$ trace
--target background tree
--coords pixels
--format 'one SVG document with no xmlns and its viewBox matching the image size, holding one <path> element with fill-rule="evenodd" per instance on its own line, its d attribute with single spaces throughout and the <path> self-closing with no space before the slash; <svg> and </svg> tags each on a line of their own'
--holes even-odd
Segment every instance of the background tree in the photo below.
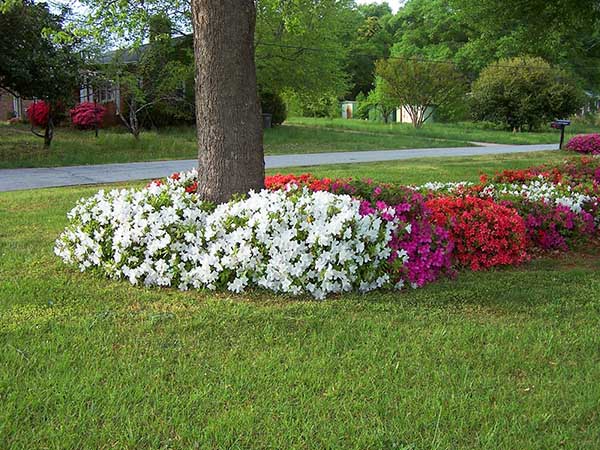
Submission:
<svg viewBox="0 0 600 450">
<path fill-rule="evenodd" d="M 347 76 L 344 69 L 352 28 L 350 24 L 353 17 L 350 0 L 257 0 L 256 55 L 257 76 L 262 91 L 277 94 L 293 94 L 303 103 L 313 103 L 324 97 L 342 97 L 348 89 Z"/>
<path fill-rule="evenodd" d="M 196 70 L 196 110 L 199 156 L 199 194 L 206 200 L 217 202 L 226 202 L 235 194 L 262 189 L 264 185 L 264 153 L 262 139 L 262 127 L 254 58 L 254 35 L 256 15 L 254 0 L 192 0 Z"/>
<path fill-rule="evenodd" d="M 359 105 L 359 114 L 365 115 L 364 110 L 367 110 L 366 114 L 366 118 L 370 118 L 369 110 L 374 110 L 378 112 L 384 122 L 387 124 L 393 112 L 401 105 L 392 96 L 388 95 L 389 89 L 386 85 L 386 81 L 379 77 L 375 81 L 375 88 L 370 91 L 364 102 Z"/>
<path fill-rule="evenodd" d="M 452 63 L 440 64 L 433 64 L 415 59 L 413 60 L 394 58 L 385 60 L 379 60 L 376 64 L 376 74 L 385 82 L 382 86 L 383 94 L 399 106 L 403 106 L 409 115 L 414 128 L 421 128 L 433 113 L 433 107 L 441 107 L 450 104 L 465 93 L 465 79 Z"/>
<path fill-rule="evenodd" d="M 461 67 L 470 66 L 472 71 L 477 73 L 489 64 L 500 59 L 527 55 L 540 57 L 553 64 L 557 64 L 570 69 L 586 82 L 587 87 L 598 88 L 600 84 L 600 73 L 597 69 L 600 59 L 600 35 L 598 31 L 600 8 L 597 0 L 504 0 L 500 3 L 495 0 L 449 0 L 452 10 L 458 21 L 470 29 L 470 40 L 460 49 L 456 58 L 461 61 Z"/>
<path fill-rule="evenodd" d="M 399 11 L 396 17 L 397 29 L 391 51 L 392 56 L 415 58 L 420 57 L 430 60 L 441 61 L 453 61 L 459 64 L 463 62 L 460 56 L 461 49 L 466 45 L 473 34 L 472 27 L 455 12 L 450 0 L 410 0 Z M 470 67 L 464 65 L 463 69 L 467 72 Z"/>
<path fill-rule="evenodd" d="M 52 142 L 57 114 L 68 107 L 79 84 L 79 73 L 81 61 L 76 40 L 63 29 L 64 18 L 68 11 L 64 10 L 59 14 L 52 13 L 47 4 L 27 0 L 20 2 L 14 2 L 0 10 L 0 80 L 0 87 L 19 97 L 42 99 L 49 107 L 48 118 L 43 136 L 34 131 L 34 133 L 44 138 L 44 147 L 49 148 Z"/>
<path fill-rule="evenodd" d="M 349 78 L 350 86 L 346 98 L 355 99 L 360 92 L 367 94 L 375 88 L 374 66 L 377 60 L 389 56 L 396 29 L 396 23 L 391 9 L 386 2 L 379 4 L 373 4 L 359 5 L 354 12 L 353 29 L 353 36 L 350 40 L 346 68 Z"/>
<path fill-rule="evenodd" d="M 472 105 L 474 117 L 478 120 L 485 120 L 500 124 L 517 131 L 526 126 L 531 130 L 552 119 L 568 117 L 579 109 L 582 103 L 582 92 L 575 82 L 574 77 L 562 69 L 554 68 L 541 58 L 523 57 L 497 61 L 484 69 L 472 88 Z"/>
<path fill-rule="evenodd" d="M 145 101 L 150 104 L 142 119 L 142 123 L 147 127 L 155 127 L 173 125 L 183 122 L 192 123 L 194 118 L 194 73 L 193 40 L 192 36 L 183 36 L 173 37 L 173 25 L 169 17 L 162 13 L 149 18 L 149 36 L 148 43 L 139 49 L 140 56 L 138 65 L 135 69 L 135 73 L 139 78 Z"/>
</svg>

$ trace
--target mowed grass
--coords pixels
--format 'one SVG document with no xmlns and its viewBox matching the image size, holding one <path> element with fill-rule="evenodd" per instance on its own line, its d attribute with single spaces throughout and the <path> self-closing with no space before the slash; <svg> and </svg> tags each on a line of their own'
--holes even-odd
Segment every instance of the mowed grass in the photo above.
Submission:
<svg viewBox="0 0 600 450">
<path fill-rule="evenodd" d="M 292 172 L 296 174 L 309 173 L 319 177 L 348 178 L 365 178 L 383 182 L 393 182 L 407 185 L 422 184 L 431 181 L 467 181 L 478 182 L 481 173 L 493 174 L 506 169 L 522 169 L 543 164 L 555 164 L 573 155 L 565 151 L 543 151 L 541 152 L 529 152 L 514 154 L 506 154 L 484 155 L 469 157 L 432 158 L 422 158 L 406 160 L 380 162 L 357 165 L 353 164 L 343 164 L 282 169 L 274 169 L 267 172 L 271 174 Z"/>
<path fill-rule="evenodd" d="M 99 186 L 0 193 L 0 427 L 0 448 L 13 449 L 473 449 L 587 449 L 600 448 L 600 257 L 596 248 L 532 262 L 517 268 L 480 273 L 461 272 L 455 280 L 444 280 L 417 291 L 336 297 L 324 302 L 289 299 L 256 292 L 240 296 L 136 287 L 68 269 L 52 253 L 53 241 L 66 223 L 65 214 L 79 197 L 92 195 Z M 393 163 L 402 179 L 417 183 L 429 178 L 444 181 L 463 179 L 469 161 L 462 158 L 460 164 L 447 158 L 438 164 L 448 168 L 430 177 L 429 161 Z M 354 177 L 373 176 L 373 168 L 353 165 Z M 495 163 L 475 158 L 470 163 L 472 172 Z M 524 162 L 521 154 L 518 160 L 503 158 L 503 167 L 520 167 Z M 335 176 L 341 168 L 324 169 L 318 174 Z M 391 166 L 382 178 L 392 180 Z"/>
<path fill-rule="evenodd" d="M 194 127 L 168 129 L 142 132 L 138 141 L 121 129 L 113 129 L 101 130 L 97 139 L 93 132 L 62 128 L 57 129 L 50 151 L 43 149 L 42 140 L 33 135 L 26 126 L 0 125 L 0 168 L 37 167 L 45 167 L 161 160 L 184 159 L 193 159 L 197 157 L 196 136 Z M 266 130 L 264 136 L 266 155 L 351 151 L 465 146 L 470 144 L 465 141 L 452 141 L 422 137 L 369 133 L 349 133 L 342 130 L 334 130 L 286 125 Z"/>
<path fill-rule="evenodd" d="M 538 131 L 515 133 L 494 127 L 487 124 L 469 122 L 448 124 L 440 123 L 426 124 L 422 129 L 416 129 L 410 124 L 386 124 L 361 120 L 354 120 L 295 117 L 287 120 L 290 125 L 313 127 L 330 130 L 343 130 L 355 132 L 366 132 L 408 137 L 438 139 L 451 141 L 455 140 L 487 143 L 510 144 L 558 144 L 560 139 L 560 132 L 549 127 Z M 566 129 L 566 141 L 571 137 L 580 133 L 598 133 L 599 127 L 575 124 Z"/>
</svg>

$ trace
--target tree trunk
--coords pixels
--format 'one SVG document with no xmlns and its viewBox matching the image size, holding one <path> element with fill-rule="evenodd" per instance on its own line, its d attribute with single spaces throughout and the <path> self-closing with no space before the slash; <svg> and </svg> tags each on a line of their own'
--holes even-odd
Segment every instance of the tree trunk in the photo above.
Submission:
<svg viewBox="0 0 600 450">
<path fill-rule="evenodd" d="M 47 125 L 46 126 L 44 134 L 44 148 L 46 149 L 50 149 L 51 143 L 53 138 L 54 128 L 53 120 L 51 116 L 49 116 Z"/>
<path fill-rule="evenodd" d="M 219 203 L 228 201 L 233 194 L 259 190 L 264 187 L 264 160 L 261 111 L 258 97 L 254 56 L 254 35 L 256 15 L 254 0 L 192 0 L 192 19 L 194 30 L 194 44 L 196 67 L 196 115 L 199 156 L 199 194 L 203 199 Z"/>
</svg>

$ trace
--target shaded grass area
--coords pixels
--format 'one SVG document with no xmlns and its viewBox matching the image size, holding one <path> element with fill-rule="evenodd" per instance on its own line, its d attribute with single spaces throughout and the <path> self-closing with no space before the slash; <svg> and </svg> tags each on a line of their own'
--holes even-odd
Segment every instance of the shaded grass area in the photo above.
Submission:
<svg viewBox="0 0 600 450">
<path fill-rule="evenodd" d="M 41 140 L 31 134 L 27 127 L 0 125 L 0 168 L 43 167 L 115 163 L 142 161 L 182 159 L 192 159 L 197 157 L 195 129 L 191 127 L 143 132 L 137 142 L 132 136 L 119 129 L 101 130 L 99 137 L 95 138 L 93 133 L 66 128 L 57 129 L 52 148 L 48 151 L 43 149 Z M 468 142 L 442 140 L 423 137 L 369 133 L 347 133 L 342 130 L 333 130 L 292 126 L 284 126 L 265 130 L 265 153 L 271 155 L 347 151 L 465 146 Z"/>
<path fill-rule="evenodd" d="M 340 119 L 295 117 L 287 120 L 289 124 L 329 129 L 367 132 L 435 139 L 456 140 L 505 144 L 558 144 L 560 137 L 559 131 L 549 128 L 543 129 L 539 131 L 515 133 L 497 128 L 487 124 L 469 122 L 449 124 L 437 123 L 427 124 L 421 129 L 415 129 L 409 124 L 386 124 L 361 120 L 348 120 Z M 576 124 L 566 129 L 566 139 L 580 133 L 590 133 L 600 131 L 598 127 Z"/>
<path fill-rule="evenodd" d="M 0 362 L 0 448 L 203 449 L 315 449 L 319 448 L 368 449 L 579 449 L 600 447 L 599 403 L 600 399 L 600 258 L 596 250 L 538 260 L 518 268 L 482 273 L 461 273 L 456 280 L 444 280 L 417 291 L 346 296 L 323 302 L 291 300 L 258 292 L 242 296 L 141 288 L 65 268 L 52 253 L 53 241 L 66 223 L 65 215 L 78 198 L 94 194 L 97 186 L 0 193 L 0 341 L 3 345 Z M 459 163 L 441 159 L 446 181 L 463 179 L 469 163 L 466 159 Z M 418 161 L 401 175 L 419 183 L 432 174 Z M 525 161 L 505 159 L 501 162 L 474 160 L 469 165 L 474 173 L 483 165 L 518 166 Z M 353 177 L 373 176 L 371 168 L 353 165 Z M 336 176 L 336 170 L 322 169 L 321 175 Z M 392 182 L 391 170 L 384 178 Z"/>
</svg>

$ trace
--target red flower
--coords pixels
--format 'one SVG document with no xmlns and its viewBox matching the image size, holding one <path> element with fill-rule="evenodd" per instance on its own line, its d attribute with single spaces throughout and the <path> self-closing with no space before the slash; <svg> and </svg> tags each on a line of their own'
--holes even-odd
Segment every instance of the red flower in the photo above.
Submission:
<svg viewBox="0 0 600 450">
<path fill-rule="evenodd" d="M 425 204 L 432 212 L 431 218 L 433 222 L 448 229 L 456 246 L 454 256 L 460 265 L 469 267 L 476 271 L 499 265 L 507 265 L 518 264 L 528 259 L 526 248 L 527 242 L 525 225 L 524 221 L 514 209 L 500 205 L 489 199 L 485 200 L 468 196 L 463 198 L 455 198 L 443 197 L 430 200 Z"/>
<path fill-rule="evenodd" d="M 50 109 L 49 105 L 43 101 L 36 101 L 29 106 L 26 111 L 27 115 L 32 123 L 32 124 L 37 126 L 44 127 L 48 124 Z"/>
</svg>

